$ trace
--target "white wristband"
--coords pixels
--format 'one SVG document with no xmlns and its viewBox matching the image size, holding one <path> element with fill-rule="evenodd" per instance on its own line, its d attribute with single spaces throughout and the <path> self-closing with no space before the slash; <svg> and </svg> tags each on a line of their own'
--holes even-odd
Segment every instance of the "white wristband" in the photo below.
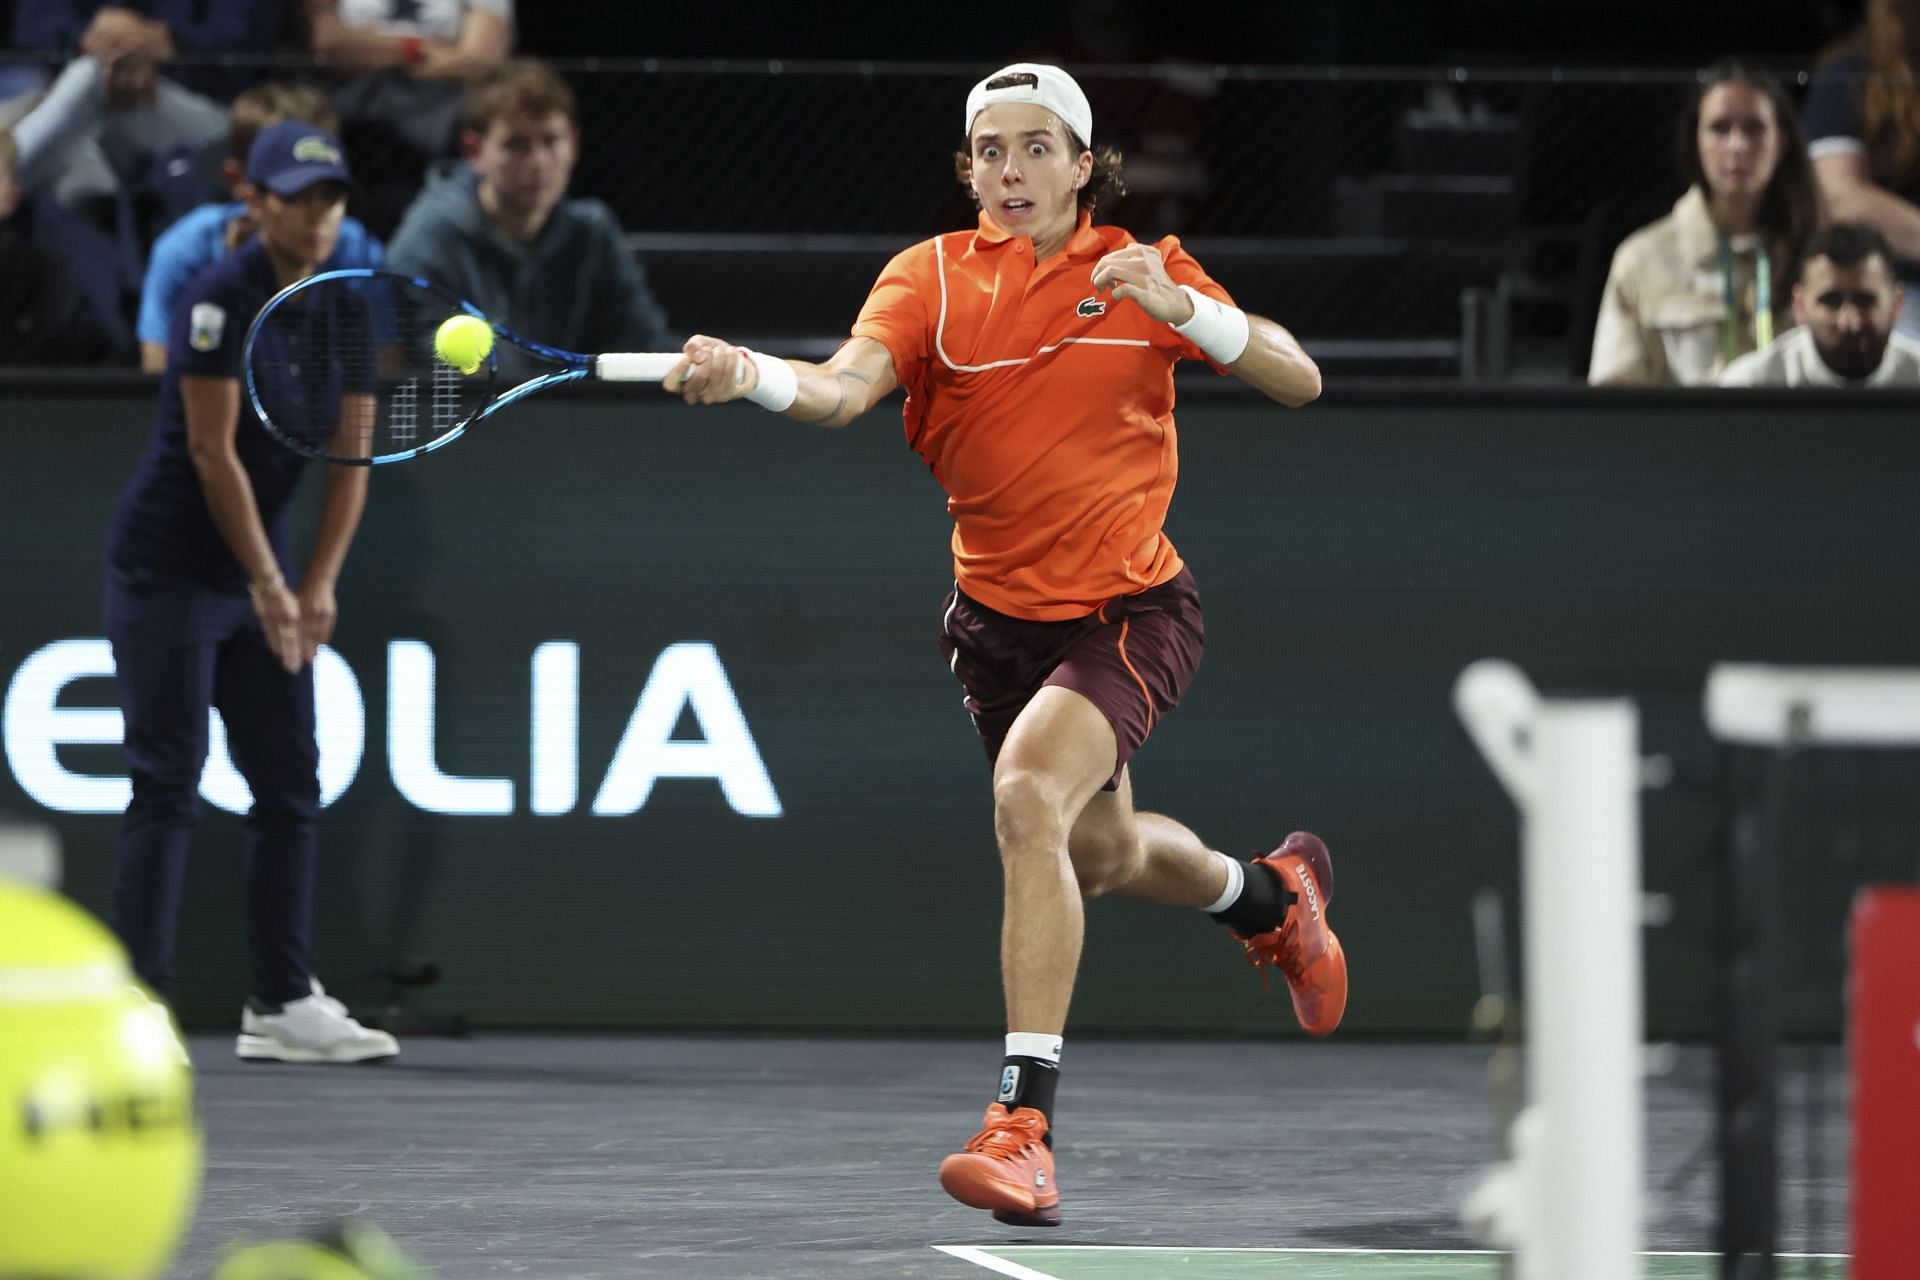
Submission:
<svg viewBox="0 0 1920 1280">
<path fill-rule="evenodd" d="M 1250 341 L 1250 326 L 1246 313 L 1238 308 L 1226 305 L 1185 284 L 1180 289 L 1192 299 L 1194 310 L 1188 321 L 1170 326 L 1196 345 L 1218 365 L 1231 365 L 1243 355 Z"/>
<path fill-rule="evenodd" d="M 791 406 L 797 398 L 798 388 L 797 374 L 786 361 L 741 347 L 742 352 L 751 360 L 758 372 L 757 384 L 743 397 L 748 401 L 776 413 L 783 412 Z"/>
</svg>

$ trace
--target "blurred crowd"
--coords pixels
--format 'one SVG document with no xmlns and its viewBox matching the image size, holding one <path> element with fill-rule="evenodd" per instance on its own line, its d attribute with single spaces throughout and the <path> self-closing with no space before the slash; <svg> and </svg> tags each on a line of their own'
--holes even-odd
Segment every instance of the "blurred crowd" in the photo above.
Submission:
<svg viewBox="0 0 1920 1280">
<path fill-rule="evenodd" d="M 516 48 L 514 0 L 142 0 L 137 9 L 87 0 L 19 0 L 0 78 L 0 364 L 163 364 L 174 301 L 192 278 L 250 235 L 243 159 L 262 127 L 302 119 L 342 138 L 356 179 L 352 212 L 329 266 L 389 266 L 436 279 L 519 332 L 574 350 L 656 350 L 679 341 L 614 208 L 570 191 L 582 156 L 579 87 Z M 1708 68 L 1679 105 L 1675 175 L 1636 163 L 1640 195 L 1680 190 L 1670 214 L 1612 244 L 1626 228 L 1607 229 L 1605 288 L 1573 299 L 1576 352 L 1566 372 L 1606 385 L 1908 384 L 1920 379 L 1920 300 L 1904 288 L 1920 271 L 1920 0 L 1870 0 L 1861 29 L 1819 55 L 1803 94 L 1758 66 L 1729 61 Z M 1116 219 L 1150 218 L 1138 231 L 1176 230 L 1212 189 L 1233 181 L 1195 141 L 1208 131 L 1209 82 L 1173 72 L 1156 77 L 1120 123 L 1132 195 Z M 1081 41 L 1066 60 L 1134 60 L 1140 51 Z M 1313 323 L 1278 313 L 1312 344 Z M 605 195 L 591 166 L 578 185 Z M 1352 192 L 1332 194 L 1336 221 Z M 1437 115 L 1431 102 L 1400 125 Z"/>
<path fill-rule="evenodd" d="M 1799 112 L 1774 76 L 1732 60 L 1708 68 L 1680 116 L 1676 141 L 1678 167 L 1688 184 L 1669 215 L 1629 235 L 1614 254 L 1597 323 L 1588 377 L 1594 385 L 1920 385 L 1920 293 L 1909 297 L 1903 283 L 1920 276 L 1920 89 L 1912 74 L 1920 35 L 1920 5 L 1911 0 L 1873 0 L 1863 29 L 1825 59 Z"/>
<path fill-rule="evenodd" d="M 301 120 L 344 139 L 356 178 L 355 203 L 327 267 L 386 267 L 431 276 L 548 343 L 589 350 L 658 349 L 672 340 L 638 263 L 607 206 L 567 194 L 578 153 L 580 110 L 568 83 L 538 60 L 515 57 L 513 0 L 152 0 L 139 10 L 87 0 L 20 0 L 13 24 L 12 49 L 56 60 L 7 63 L 0 80 L 0 363 L 138 363 L 151 373 L 163 369 L 176 300 L 197 275 L 253 235 L 243 168 L 256 136 L 280 120 Z M 284 51 L 294 40 L 313 66 L 298 77 L 267 73 L 260 56 Z M 248 55 L 255 69 L 215 66 L 220 55 Z"/>
</svg>

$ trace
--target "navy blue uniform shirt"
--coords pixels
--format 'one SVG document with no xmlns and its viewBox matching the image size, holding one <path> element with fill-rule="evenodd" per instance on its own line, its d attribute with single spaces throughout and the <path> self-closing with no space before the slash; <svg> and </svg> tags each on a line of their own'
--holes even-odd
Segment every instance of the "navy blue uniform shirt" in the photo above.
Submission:
<svg viewBox="0 0 1920 1280">
<path fill-rule="evenodd" d="M 247 331 L 262 305 L 281 288 L 265 251 L 257 237 L 197 276 L 182 295 L 171 320 L 167 362 L 153 434 L 115 513 L 107 551 L 109 562 L 125 570 L 187 580 L 222 592 L 245 593 L 249 579 L 217 528 L 188 448 L 180 379 L 186 376 L 232 378 L 240 383 L 240 411 L 235 440 L 238 457 L 252 484 L 260 516 L 283 572 L 292 581 L 287 552 L 287 511 L 307 460 L 273 439 L 258 419 L 246 390 L 242 351 Z M 314 361 L 299 369 L 300 352 L 267 352 L 267 367 L 295 373 L 305 392 L 335 406 L 345 387 L 337 366 Z M 308 333 L 365 324 L 365 316 L 344 314 L 353 304 L 343 292 L 322 288 L 297 296 L 316 308 Z"/>
</svg>

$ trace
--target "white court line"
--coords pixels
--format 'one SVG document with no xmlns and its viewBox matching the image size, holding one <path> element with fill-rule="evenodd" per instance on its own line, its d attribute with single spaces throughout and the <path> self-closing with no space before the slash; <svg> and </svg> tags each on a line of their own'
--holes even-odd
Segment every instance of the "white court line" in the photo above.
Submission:
<svg viewBox="0 0 1920 1280">
<path fill-rule="evenodd" d="M 1001 1246 L 986 1246 L 997 1251 L 1067 1251 L 1071 1250 L 1192 1253 L 1237 1252 L 1324 1255 L 1504 1256 L 1507 1251 L 1479 1249 L 1336 1247 L 1282 1247 L 1160 1246 L 1076 1244 L 1042 1245 L 1009 1244 Z M 1851 1258 L 1847 1253 L 1800 1253 L 1778 1252 L 1776 1258 L 1812 1260 L 1834 1260 Z M 1643 1251 L 1639 1257 L 1719 1257 L 1716 1251 Z"/>
<path fill-rule="evenodd" d="M 935 1249 L 994 1272 L 1019 1280 L 1058 1280 L 1055 1276 L 992 1255 L 975 1246 L 933 1245 Z"/>
<path fill-rule="evenodd" d="M 1395 1255 L 1402 1254 L 1420 1256 L 1502 1256 L 1503 1251 L 1476 1249 L 1437 1249 L 1338 1247 L 1271 1247 L 1165 1246 L 1070 1244 L 1053 1245 L 1011 1245 L 986 1247 L 998 1252 L 1026 1250 L 1047 1251 L 1069 1251 L 1073 1250 L 1184 1253 L 1212 1253 L 1231 1252 L 1300 1255 Z"/>
<path fill-rule="evenodd" d="M 1286 1255 L 1394 1256 L 1503 1256 L 1503 1251 L 1476 1249 L 1442 1249 L 1331 1247 L 1274 1248 L 1270 1247 L 1162 1246 L 1065 1244 L 1057 1245 L 996 1245 L 991 1253 L 979 1246 L 933 1245 L 936 1250 L 1017 1280 L 1058 1280 L 1054 1276 L 995 1255 L 1025 1251 L 1061 1252 L 1076 1251 L 1163 1253 L 1252 1253 Z M 1794 1260 L 1846 1260 L 1852 1255 L 1842 1253 L 1776 1253 L 1775 1258 Z M 1721 1256 L 1715 1251 L 1651 1251 L 1640 1254 L 1644 1257 L 1709 1258 Z"/>
</svg>

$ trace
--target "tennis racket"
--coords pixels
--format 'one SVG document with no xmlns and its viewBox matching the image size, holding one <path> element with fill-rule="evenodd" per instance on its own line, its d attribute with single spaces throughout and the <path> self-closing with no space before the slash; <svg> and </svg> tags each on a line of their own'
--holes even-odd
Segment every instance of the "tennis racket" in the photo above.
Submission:
<svg viewBox="0 0 1920 1280">
<path fill-rule="evenodd" d="M 249 327 L 243 349 L 246 390 L 259 420 L 281 443 L 310 458 L 341 465 L 384 465 L 418 457 L 449 444 L 482 419 L 541 390 L 588 378 L 626 382 L 660 382 L 681 358 L 680 353 L 582 354 L 533 342 L 490 320 L 475 306 L 430 281 L 399 273 L 362 268 L 325 271 L 282 289 L 268 301 Z M 474 373 L 466 374 L 436 356 L 434 335 L 445 320 L 460 315 L 478 317 L 493 331 L 493 346 Z M 519 353 L 509 362 L 532 374 L 517 382 L 503 376 L 500 357 L 505 347 Z"/>
</svg>

